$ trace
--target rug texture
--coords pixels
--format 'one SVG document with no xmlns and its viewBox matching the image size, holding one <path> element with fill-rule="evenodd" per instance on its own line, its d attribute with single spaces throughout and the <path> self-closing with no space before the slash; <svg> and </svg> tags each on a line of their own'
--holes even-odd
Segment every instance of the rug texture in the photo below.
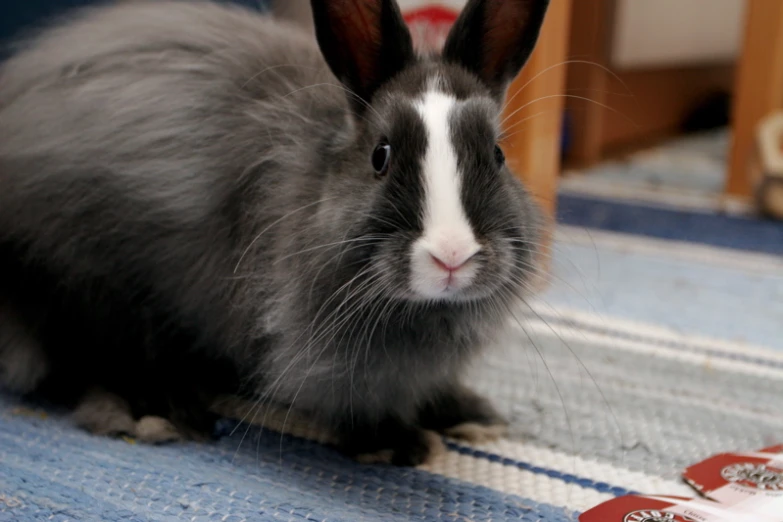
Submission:
<svg viewBox="0 0 783 522">
<path fill-rule="evenodd" d="M 689 496 L 694 493 L 679 479 L 682 469 L 714 453 L 737 450 L 750 451 L 783 441 L 783 224 L 757 221 L 745 211 L 728 213 L 720 198 L 728 139 L 724 130 L 667 145 L 565 180 L 560 199 L 551 288 L 510 322 L 508 332 L 469 376 L 472 386 L 490 398 L 511 421 L 510 435 L 500 441 L 473 446 L 447 441 L 447 451 L 417 470 L 356 464 L 317 442 L 319 434 L 293 425 L 287 434 L 226 418 L 216 428 L 218 442 L 145 446 L 128 439 L 92 437 L 72 427 L 62 412 L 41 408 L 0 393 L 0 521 L 336 521 L 575 521 L 580 513 L 610 498 L 633 492 Z M 89 0 L 39 0 L 13 4 L 0 19 L 0 39 L 66 4 L 86 4 Z"/>
<path fill-rule="evenodd" d="M 558 221 L 564 224 L 638 235 L 706 244 L 726 248 L 757 251 L 783 256 L 783 223 L 758 219 L 753 208 L 744 202 L 728 198 L 724 194 L 730 137 L 728 130 L 722 129 L 684 137 L 582 170 L 566 172 L 561 184 L 558 205 Z"/>
<path fill-rule="evenodd" d="M 758 449 L 783 440 L 783 298 L 783 260 L 775 256 L 561 226 L 557 235 L 551 288 L 512 320 L 507 335 L 471 373 L 471 385 L 491 398 L 513 423 L 508 438 L 476 447 L 449 442 L 447 452 L 419 469 L 358 465 L 310 439 L 318 434 L 294 430 L 295 436 L 227 420 L 218 427 L 219 441 L 209 444 L 178 444 L 156 447 L 90 436 L 72 427 L 60 412 L 40 409 L 0 395 L 0 520 L 193 521 L 410 521 L 571 521 L 581 512 L 609 498 L 631 492 L 692 495 L 678 477 L 683 468 L 716 452 Z"/>
</svg>

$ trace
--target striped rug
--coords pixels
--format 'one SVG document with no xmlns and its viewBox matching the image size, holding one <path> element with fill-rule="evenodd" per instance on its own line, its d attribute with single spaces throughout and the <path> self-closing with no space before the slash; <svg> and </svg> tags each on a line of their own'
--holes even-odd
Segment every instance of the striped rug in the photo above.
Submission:
<svg viewBox="0 0 783 522">
<path fill-rule="evenodd" d="M 757 449 L 783 440 L 783 292 L 783 258 L 773 254 L 561 225 L 556 236 L 551 288 L 520 311 L 505 337 L 471 373 L 471 384 L 494 401 L 513 423 L 508 438 L 484 445 L 471 446 L 448 441 L 446 452 L 418 470 L 355 464 L 313 440 L 318 434 L 295 429 L 287 435 L 227 420 L 218 427 L 223 435 L 216 443 L 150 447 L 126 441 L 91 437 L 71 427 L 60 412 L 40 410 L 0 395 L 0 520 L 247 521 L 283 520 L 300 521 L 573 521 L 583 511 L 614 496 L 635 492 L 674 495 L 692 495 L 678 476 L 685 467 L 716 452 Z"/>
</svg>

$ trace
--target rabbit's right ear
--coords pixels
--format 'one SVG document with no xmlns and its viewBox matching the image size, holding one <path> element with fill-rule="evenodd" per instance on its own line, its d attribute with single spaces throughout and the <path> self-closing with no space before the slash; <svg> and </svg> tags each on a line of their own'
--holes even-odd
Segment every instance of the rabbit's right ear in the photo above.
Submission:
<svg viewBox="0 0 783 522">
<path fill-rule="evenodd" d="M 378 88 L 415 60 L 411 36 L 395 0 L 311 0 L 317 41 L 325 59 L 334 74 L 353 93 L 348 95 L 355 110 L 361 112 L 370 101 Z"/>
</svg>

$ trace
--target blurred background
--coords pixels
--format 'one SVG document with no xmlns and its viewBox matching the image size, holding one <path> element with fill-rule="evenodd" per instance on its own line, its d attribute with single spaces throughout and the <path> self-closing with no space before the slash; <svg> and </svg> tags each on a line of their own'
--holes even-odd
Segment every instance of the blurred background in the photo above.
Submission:
<svg viewBox="0 0 783 522">
<path fill-rule="evenodd" d="M 343 519 L 424 520 L 445 505 L 442 520 L 502 520 L 575 521 L 574 514 L 629 491 L 693 495 L 679 480 L 682 469 L 711 454 L 732 450 L 751 451 L 783 440 L 783 220 L 783 0 L 552 0 L 537 47 L 524 71 L 510 87 L 503 109 L 503 146 L 509 166 L 526 184 L 554 225 L 543 242 L 541 293 L 523 303 L 526 322 L 501 341 L 507 350 L 482 362 L 468 382 L 492 400 L 512 422 L 509 438 L 475 452 L 451 449 L 428 472 L 482 487 L 474 496 L 452 483 L 418 481 L 423 476 L 352 467 L 304 444 L 286 452 L 286 459 L 299 459 L 291 474 L 281 474 L 282 437 L 260 434 L 245 453 L 238 452 L 245 429 L 215 447 L 155 450 L 86 436 L 67 427 L 48 428 L 41 419 L 17 416 L 7 423 L 0 404 L 0 439 L 19 441 L 0 455 L 0 462 L 10 462 L 23 491 L 34 488 L 41 507 L 75 504 L 70 498 L 49 500 L 48 481 L 87 477 L 98 487 L 80 488 L 73 498 L 94 510 L 124 509 L 114 520 L 127 520 L 128 510 L 159 512 L 162 519 L 213 519 L 222 508 L 257 519 L 259 507 L 281 510 L 283 519 L 333 520 L 336 504 L 350 514 Z M 438 46 L 466 0 L 398 0 L 418 47 Z M 98 3 L 90 0 L 1 0 L 0 38 L 4 43 L 71 7 Z M 232 0 L 293 21 L 312 32 L 308 0 Z M 215 481 L 224 480 L 230 488 L 203 480 L 222 463 L 228 463 Z M 353 513 L 341 492 L 356 494 Z M 63 510 L 63 518 L 99 519 Z M 0 474 L 0 520 L 2 509 L 4 474 Z M 128 480 L 116 483 L 110 470 Z M 324 477 L 337 477 L 335 488 Z"/>
<path fill-rule="evenodd" d="M 525 70 L 509 89 L 504 112 L 505 147 L 509 165 L 524 180 L 556 226 L 545 246 L 543 263 L 557 272 L 553 238 L 569 227 L 670 241 L 664 248 L 675 250 L 693 244 L 777 257 L 783 255 L 783 133 L 779 112 L 783 109 L 783 0 L 552 0 L 537 48 Z M 418 47 L 438 47 L 466 0 L 398 0 Z M 94 0 L 27 0 L 0 2 L 0 38 L 5 44 L 46 20 L 73 7 L 102 3 Z M 243 4 L 288 19 L 312 32 L 309 0 L 219 0 Z"/>
<path fill-rule="evenodd" d="M 554 33 L 545 31 L 543 39 L 562 39 L 560 56 L 554 55 L 542 65 L 559 69 L 542 75 L 537 83 L 548 83 L 548 90 L 532 108 L 557 124 L 548 134 L 558 133 L 558 161 L 555 169 L 560 193 L 602 195 L 623 199 L 671 202 L 728 210 L 769 210 L 783 218 L 783 209 L 768 209 L 753 199 L 761 181 L 746 171 L 754 153 L 753 136 L 759 119 L 777 109 L 783 95 L 747 115 L 747 123 L 732 118 L 732 111 L 743 103 L 737 92 L 743 82 L 750 85 L 741 95 L 752 98 L 763 97 L 766 90 L 783 91 L 769 65 L 775 61 L 776 28 L 770 23 L 783 17 L 783 3 L 774 0 L 555 0 L 549 16 L 564 18 Z M 76 6 L 100 3 L 93 0 L 29 0 L 3 2 L 0 8 L 0 40 L 7 42 L 44 20 Z M 401 0 L 402 7 L 417 39 L 443 35 L 465 0 Z M 267 10 L 311 29 L 309 0 L 227 0 Z M 743 50 L 754 45 L 745 41 L 753 8 L 764 27 L 752 30 L 763 48 Z M 766 69 L 767 82 L 749 70 L 740 78 L 743 61 L 754 61 L 744 69 Z M 732 135 L 732 124 L 742 127 L 743 136 Z M 541 197 L 551 202 L 555 195 L 542 193 Z M 729 150 L 739 138 L 739 150 Z"/>
</svg>

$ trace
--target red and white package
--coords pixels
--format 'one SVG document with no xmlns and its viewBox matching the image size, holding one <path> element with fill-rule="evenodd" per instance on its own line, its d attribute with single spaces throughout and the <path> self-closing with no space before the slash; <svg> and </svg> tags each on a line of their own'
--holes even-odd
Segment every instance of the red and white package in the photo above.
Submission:
<svg viewBox="0 0 783 522">
<path fill-rule="evenodd" d="M 783 453 L 756 452 L 754 453 L 731 453 L 719 454 L 686 469 L 683 476 L 688 483 L 704 496 L 725 506 L 751 514 L 773 517 L 779 522 L 783 522 Z"/>
<path fill-rule="evenodd" d="M 732 506 L 727 506 L 705 499 L 690 499 L 679 497 L 628 495 L 610 500 L 586 512 L 579 516 L 579 522 L 781 522 L 780 514 L 775 518 L 761 514 L 747 512 Z"/>
<path fill-rule="evenodd" d="M 465 4 L 467 0 L 397 0 L 404 18 L 410 30 L 415 47 L 423 51 L 437 51 L 441 49 L 451 28 Z"/>
<path fill-rule="evenodd" d="M 690 467 L 683 474 L 686 481 L 706 498 L 689 499 L 684 497 L 629 495 L 610 500 L 580 515 L 579 522 L 783 522 L 783 445 L 776 445 L 754 453 L 729 453 L 717 455 Z"/>
</svg>

